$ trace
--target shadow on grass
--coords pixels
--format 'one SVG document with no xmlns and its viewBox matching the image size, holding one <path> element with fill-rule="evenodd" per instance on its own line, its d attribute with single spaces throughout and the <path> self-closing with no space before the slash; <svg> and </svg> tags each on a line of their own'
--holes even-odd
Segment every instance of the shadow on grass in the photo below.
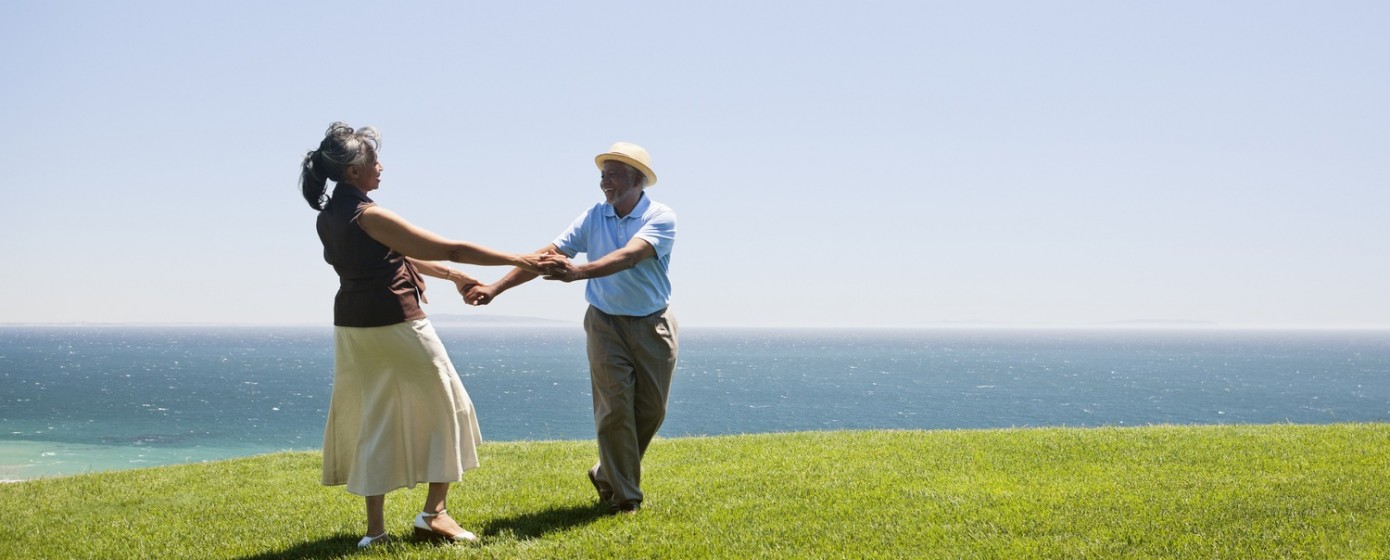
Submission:
<svg viewBox="0 0 1390 560">
<path fill-rule="evenodd" d="M 340 534 L 302 543 L 285 550 L 245 556 L 239 560 L 261 560 L 335 558 L 340 558 L 358 551 L 356 544 L 361 537 L 353 534 Z"/>
<path fill-rule="evenodd" d="M 521 514 L 488 522 L 479 533 L 484 538 L 505 535 L 521 540 L 537 539 L 548 534 L 591 523 L 596 520 L 611 515 L 607 509 L 594 505 L 559 507 L 531 513 Z M 361 537 L 356 534 L 340 534 L 302 543 L 281 551 L 269 552 L 241 557 L 239 560 L 320 559 L 341 558 L 359 551 L 355 544 Z M 387 549 L 403 545 L 438 546 L 438 543 L 429 543 L 393 535 L 394 542 L 384 545 Z"/>
<path fill-rule="evenodd" d="M 244 556 L 237 560 L 338 559 L 361 553 L 356 543 L 362 538 L 357 534 L 340 534 L 315 540 L 304 542 L 284 550 Z M 451 544 L 432 541 L 414 539 L 409 532 L 401 534 L 392 533 L 390 541 L 373 545 L 372 550 L 380 552 L 384 551 L 388 553 L 394 550 L 407 550 L 412 548 L 441 547 L 448 548 Z M 466 544 L 460 543 L 452 546 L 469 546 Z"/>
<path fill-rule="evenodd" d="M 591 523 L 598 519 L 612 515 L 607 509 L 594 504 L 587 505 L 574 505 L 521 514 L 488 522 L 481 530 L 481 536 L 510 535 L 519 540 L 529 540 L 539 538 L 547 534 Z"/>
</svg>

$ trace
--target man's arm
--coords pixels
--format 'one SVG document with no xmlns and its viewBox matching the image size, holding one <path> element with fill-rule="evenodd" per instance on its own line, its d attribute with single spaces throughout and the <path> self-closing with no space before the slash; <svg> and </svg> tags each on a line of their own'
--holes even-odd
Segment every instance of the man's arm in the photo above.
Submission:
<svg viewBox="0 0 1390 560">
<path fill-rule="evenodd" d="M 656 249 L 648 242 L 641 238 L 633 238 L 622 248 L 612 252 L 594 261 L 582 264 L 575 264 L 562 254 L 556 253 L 543 259 L 542 264 L 546 279 L 570 282 L 575 280 L 604 277 L 632 268 L 642 261 L 656 256 Z M 536 273 L 529 273 L 531 278 L 535 277 Z"/>
</svg>

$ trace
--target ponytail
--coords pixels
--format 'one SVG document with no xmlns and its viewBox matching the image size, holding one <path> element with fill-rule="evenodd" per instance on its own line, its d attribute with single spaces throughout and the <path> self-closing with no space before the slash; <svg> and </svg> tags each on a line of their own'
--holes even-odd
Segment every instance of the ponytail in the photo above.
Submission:
<svg viewBox="0 0 1390 560">
<path fill-rule="evenodd" d="M 321 211 L 327 201 L 326 190 L 326 178 L 315 169 L 315 161 L 319 151 L 315 150 L 307 153 L 303 160 L 300 184 L 303 195 L 310 207 L 317 211 Z"/>
</svg>

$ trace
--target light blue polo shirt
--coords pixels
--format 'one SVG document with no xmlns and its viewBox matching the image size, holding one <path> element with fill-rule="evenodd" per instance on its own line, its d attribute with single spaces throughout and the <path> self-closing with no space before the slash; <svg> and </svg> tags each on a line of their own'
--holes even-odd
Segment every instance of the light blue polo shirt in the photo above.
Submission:
<svg viewBox="0 0 1390 560">
<path fill-rule="evenodd" d="M 669 305 L 671 289 L 668 273 L 676 226 L 676 215 L 669 207 L 654 201 L 644 192 L 631 213 L 622 218 L 617 217 L 615 209 L 606 202 L 598 204 L 578 217 L 553 243 L 558 250 L 572 258 L 583 252 L 591 262 L 625 246 L 634 237 L 643 239 L 655 249 L 656 257 L 644 259 L 634 267 L 609 276 L 588 279 L 586 289 L 586 301 L 607 315 L 644 316 L 661 310 Z"/>
</svg>

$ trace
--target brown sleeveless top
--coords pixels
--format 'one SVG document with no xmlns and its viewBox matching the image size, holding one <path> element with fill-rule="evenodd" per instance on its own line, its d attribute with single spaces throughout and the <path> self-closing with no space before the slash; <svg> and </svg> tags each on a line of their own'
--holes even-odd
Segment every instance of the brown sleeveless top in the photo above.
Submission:
<svg viewBox="0 0 1390 560">
<path fill-rule="evenodd" d="M 427 317 L 419 305 L 423 299 L 424 284 L 417 271 L 404 256 L 371 238 L 360 226 L 357 221 L 363 211 L 376 204 L 357 188 L 346 184 L 337 184 L 330 199 L 317 218 L 317 231 L 324 248 L 324 258 L 337 272 L 341 283 L 334 302 L 334 325 L 344 327 L 373 327 L 390 325 Z"/>
</svg>

